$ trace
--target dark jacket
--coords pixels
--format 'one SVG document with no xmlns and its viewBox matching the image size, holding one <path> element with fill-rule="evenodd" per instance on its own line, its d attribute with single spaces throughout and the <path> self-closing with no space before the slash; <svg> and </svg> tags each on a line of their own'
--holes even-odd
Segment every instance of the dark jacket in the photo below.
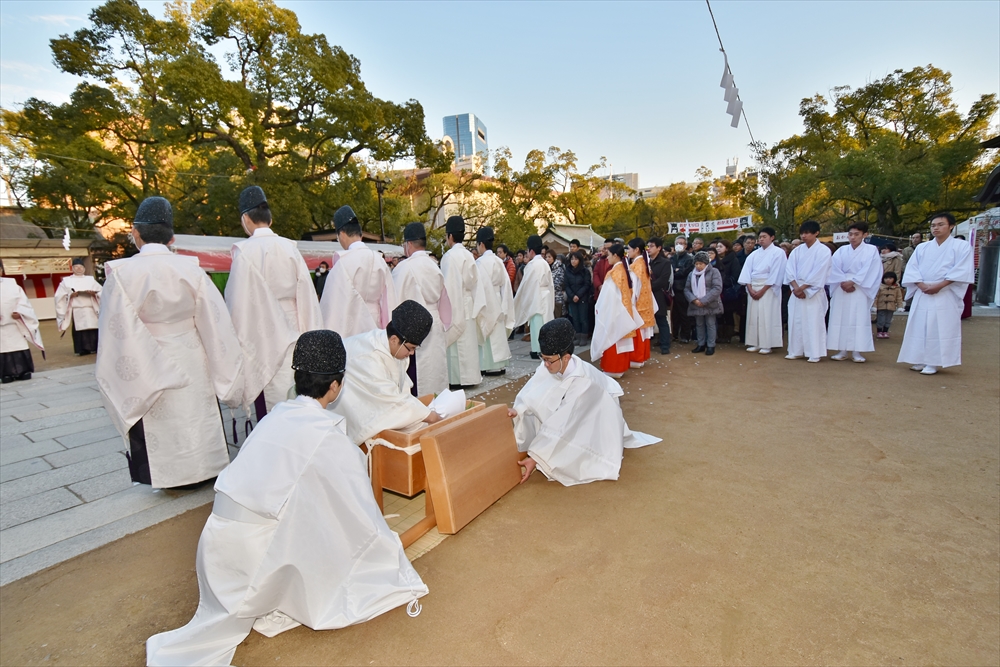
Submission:
<svg viewBox="0 0 1000 667">
<path fill-rule="evenodd" d="M 722 314 L 724 310 L 721 299 L 722 287 L 722 279 L 718 269 L 709 266 L 704 274 L 706 293 L 701 302 L 706 305 L 700 307 L 693 304 L 696 298 L 694 294 L 693 283 L 695 277 L 693 272 L 689 275 L 684 290 L 686 298 L 689 304 L 687 314 L 691 317 L 695 316 L 714 315 Z"/>
<path fill-rule="evenodd" d="M 323 291 L 325 287 L 325 283 L 329 274 L 329 271 L 319 274 L 318 273 L 314 275 L 314 285 L 316 290 L 317 296 L 321 298 Z"/>
<path fill-rule="evenodd" d="M 687 281 L 689 275 L 694 269 L 694 259 L 691 253 L 685 252 L 682 254 L 677 252 L 673 257 L 674 281 L 675 286 L 674 293 L 682 293 Z"/>
<path fill-rule="evenodd" d="M 650 259 L 649 266 L 651 273 L 651 286 L 653 294 L 660 311 L 665 311 L 669 306 L 671 302 L 670 297 L 670 292 L 674 278 L 674 270 L 672 265 L 661 250 L 656 258 Z"/>
<path fill-rule="evenodd" d="M 724 289 L 730 288 L 737 285 L 742 268 L 737 256 L 733 253 L 728 253 L 717 261 L 716 266 L 722 277 Z"/>
<path fill-rule="evenodd" d="M 581 264 L 575 271 L 571 265 L 565 268 L 564 279 L 564 285 L 566 296 L 566 304 L 573 304 L 573 296 L 578 296 L 580 300 L 579 303 L 589 303 L 593 296 L 594 289 L 591 275 L 589 270 Z"/>
</svg>

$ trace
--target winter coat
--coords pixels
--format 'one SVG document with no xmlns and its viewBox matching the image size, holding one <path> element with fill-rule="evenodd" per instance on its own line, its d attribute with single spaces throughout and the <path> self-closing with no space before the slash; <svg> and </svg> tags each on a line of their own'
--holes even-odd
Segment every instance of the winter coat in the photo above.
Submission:
<svg viewBox="0 0 1000 667">
<path fill-rule="evenodd" d="M 882 283 L 879 288 L 875 303 L 877 310 L 895 310 L 904 304 L 902 288 L 897 283 L 892 286 Z"/>
<path fill-rule="evenodd" d="M 897 284 L 901 281 L 905 263 L 902 254 L 897 251 L 894 251 L 881 256 L 883 270 L 883 274 L 887 272 L 894 272 L 896 276 Z"/>
<path fill-rule="evenodd" d="M 571 265 L 565 269 L 564 279 L 566 299 L 566 304 L 573 304 L 573 296 L 578 296 L 581 304 L 589 303 L 593 296 L 594 289 L 590 272 L 587 268 L 581 265 L 575 271 Z"/>
<path fill-rule="evenodd" d="M 565 293 L 564 286 L 565 268 L 560 260 L 556 259 L 550 266 L 552 272 L 554 295 L 554 300 L 555 304 L 563 304 L 565 299 Z"/>
<path fill-rule="evenodd" d="M 725 311 L 721 300 L 722 286 L 722 279 L 718 269 L 709 266 L 704 274 L 706 292 L 705 296 L 701 298 L 701 302 L 706 305 L 699 307 L 694 304 L 696 297 L 694 293 L 694 271 L 689 275 L 684 292 L 689 305 L 687 313 L 689 317 L 721 314 Z"/>
<path fill-rule="evenodd" d="M 649 263 L 649 267 L 652 275 L 651 280 L 651 285 L 654 297 L 659 309 L 664 314 L 670 305 L 670 292 L 673 285 L 674 277 L 672 264 L 662 251 L 655 258 L 651 259 Z"/>
<path fill-rule="evenodd" d="M 672 259 L 674 273 L 675 293 L 680 286 L 685 286 L 689 275 L 694 269 L 694 261 L 693 256 L 690 252 L 676 253 Z"/>
</svg>

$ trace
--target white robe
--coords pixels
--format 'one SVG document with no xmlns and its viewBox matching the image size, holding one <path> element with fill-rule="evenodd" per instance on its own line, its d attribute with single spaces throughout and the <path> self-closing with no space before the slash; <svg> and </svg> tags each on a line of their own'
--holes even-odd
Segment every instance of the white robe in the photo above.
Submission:
<svg viewBox="0 0 1000 667">
<path fill-rule="evenodd" d="M 871 308 L 882 280 L 882 261 L 876 246 L 862 242 L 856 250 L 849 244 L 838 249 L 831 258 L 831 267 L 827 281 L 830 288 L 830 312 L 827 341 L 827 349 L 832 350 L 843 350 L 859 352 L 875 351 L 871 322 Z M 855 283 L 855 291 L 848 293 L 843 290 L 839 284 L 849 280 Z"/>
<path fill-rule="evenodd" d="M 536 255 L 524 268 L 521 282 L 514 298 L 515 326 L 520 326 L 527 323 L 533 315 L 541 315 L 543 324 L 554 318 L 554 286 L 551 267 L 540 255 Z"/>
<path fill-rule="evenodd" d="M 100 298 L 102 287 L 92 276 L 84 275 L 71 275 L 62 279 L 54 296 L 58 331 L 63 332 L 73 326 L 76 331 L 98 329 Z M 81 292 L 95 292 L 95 294 L 85 294 Z"/>
<path fill-rule="evenodd" d="M 424 306 L 433 316 L 432 329 L 415 354 L 417 386 L 418 395 L 435 394 L 448 389 L 447 348 L 446 332 L 453 324 L 453 309 L 441 270 L 424 249 L 413 253 L 393 270 L 392 275 L 399 303 L 411 299 Z"/>
<path fill-rule="evenodd" d="M 627 311 L 623 303 L 622 294 L 614 280 L 606 277 L 595 306 L 595 324 L 590 346 L 591 360 L 596 362 L 602 357 L 605 351 L 614 346 L 617 353 L 623 354 L 634 351 L 634 332 L 642 328 L 644 323 L 635 308 L 633 300 L 631 309 Z"/>
<path fill-rule="evenodd" d="M 969 243 L 950 236 L 944 243 L 938 244 L 936 239 L 918 245 L 906 265 L 902 282 L 907 291 L 907 298 L 913 298 L 898 359 L 898 363 L 921 364 L 942 367 L 961 365 L 961 316 L 964 306 L 963 299 L 969 285 L 974 282 L 974 268 L 972 250 Z M 934 295 L 928 295 L 918 289 L 917 283 L 933 284 L 944 280 L 954 281 Z"/>
<path fill-rule="evenodd" d="M 745 340 L 747 345 L 762 348 L 777 348 L 783 346 L 783 333 L 781 307 L 781 288 L 785 276 L 786 256 L 784 250 L 773 243 L 766 248 L 762 246 L 748 255 L 741 271 L 738 282 L 743 285 L 750 285 L 757 291 L 767 285 L 771 286 L 758 301 L 748 297 L 746 336 Z"/>
<path fill-rule="evenodd" d="M 480 280 L 484 287 L 484 307 L 481 311 L 477 320 L 481 346 L 489 348 L 492 360 L 496 363 L 509 360 L 511 356 L 508 338 L 514 327 L 514 318 L 513 295 L 509 275 L 503 262 L 491 250 L 487 250 L 475 261 L 480 273 Z"/>
<path fill-rule="evenodd" d="M 217 398 L 231 406 L 238 405 L 243 394 L 243 365 L 239 342 L 220 293 L 194 258 L 172 254 L 164 244 L 144 244 L 137 256 L 105 263 L 107 275 L 99 320 L 99 346 L 96 363 L 96 379 L 109 416 L 128 447 L 128 430 L 142 418 L 152 483 L 155 488 L 173 487 L 198 482 L 216 476 L 230 461 Z"/>
<path fill-rule="evenodd" d="M 314 285 L 305 263 L 294 242 L 279 236 L 268 228 L 257 228 L 251 238 L 233 244 L 230 274 L 225 291 L 225 300 L 238 335 L 245 360 L 246 383 L 243 403 L 247 411 L 262 391 L 268 410 L 285 399 L 294 381 L 291 358 L 295 343 L 301 333 L 322 328 L 323 324 Z"/>
<path fill-rule="evenodd" d="M 562 374 L 551 374 L 542 363 L 517 396 L 513 406 L 519 415 L 514 418 L 514 430 L 519 451 L 527 452 L 547 478 L 569 486 L 601 480 L 617 480 L 625 447 L 639 447 L 659 442 L 659 438 L 628 430 L 618 402 L 622 392 L 620 385 L 574 354 Z"/>
<path fill-rule="evenodd" d="M 407 374 L 409 359 L 396 359 L 390 353 L 386 331 L 377 329 L 344 340 L 347 356 L 347 365 L 343 389 L 336 402 L 329 407 L 345 417 L 347 424 L 347 434 L 354 443 L 360 444 L 385 429 L 399 429 L 424 420 L 431 410 L 411 394 L 412 382 Z"/>
<path fill-rule="evenodd" d="M 452 302 L 453 316 L 452 324 L 447 333 L 447 359 L 449 375 L 449 384 L 464 385 L 478 385 L 482 380 L 479 365 L 478 347 L 480 338 L 477 321 L 485 306 L 485 291 L 480 279 L 476 261 L 471 252 L 461 244 L 454 244 L 442 257 L 441 268 L 449 298 Z"/>
<path fill-rule="evenodd" d="M 6 353 L 24 350 L 29 348 L 29 341 L 40 350 L 44 350 L 37 317 L 25 293 L 13 278 L 1 277 L 0 282 L 0 353 Z M 21 316 L 20 320 L 12 318 L 15 312 Z"/>
<path fill-rule="evenodd" d="M 831 250 L 817 240 L 810 248 L 804 242 L 793 250 L 786 263 L 785 284 L 789 284 L 794 280 L 800 285 L 809 285 L 804 299 L 800 299 L 793 294 L 789 300 L 788 315 L 789 340 L 787 350 L 790 355 L 817 358 L 825 357 L 827 353 L 825 316 L 828 304 L 825 288 L 831 265 Z"/>
<path fill-rule="evenodd" d="M 198 546 L 197 565 L 200 600 L 195 616 L 185 627 L 151 637 L 147 642 L 147 665 L 229 665 L 239 643 L 254 629 L 269 637 L 302 624 L 315 630 L 330 630 L 364 622 L 401 605 L 412 604 L 429 591 L 407 558 L 398 537 L 388 527 L 372 495 L 364 454 L 345 437 L 337 422 L 343 420 L 311 398 L 302 396 L 280 404 L 258 424 L 232 464 L 218 476 L 215 506 L 203 530 Z"/>
<path fill-rule="evenodd" d="M 398 305 L 390 270 L 383 257 L 378 253 L 368 248 L 364 243 L 356 241 L 346 250 L 333 255 L 331 267 L 320 302 L 320 307 L 325 328 L 335 331 L 345 338 L 378 328 L 385 328 L 391 318 L 391 312 Z"/>
</svg>

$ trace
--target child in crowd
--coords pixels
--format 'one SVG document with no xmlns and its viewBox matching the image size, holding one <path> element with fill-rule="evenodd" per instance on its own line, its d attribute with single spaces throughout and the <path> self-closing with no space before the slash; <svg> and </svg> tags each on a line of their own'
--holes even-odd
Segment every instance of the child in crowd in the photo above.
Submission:
<svg viewBox="0 0 1000 667">
<path fill-rule="evenodd" d="M 876 326 L 877 330 L 876 337 L 882 339 L 889 338 L 889 329 L 895 310 L 904 304 L 902 288 L 897 284 L 897 274 L 892 271 L 886 271 L 883 276 L 882 282 L 876 300 Z"/>
</svg>

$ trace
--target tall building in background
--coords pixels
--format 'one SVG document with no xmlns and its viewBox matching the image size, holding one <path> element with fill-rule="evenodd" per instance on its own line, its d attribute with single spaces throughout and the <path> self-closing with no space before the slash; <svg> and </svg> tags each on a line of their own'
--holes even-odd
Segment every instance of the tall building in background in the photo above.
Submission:
<svg viewBox="0 0 1000 667">
<path fill-rule="evenodd" d="M 484 123 L 472 113 L 443 117 L 444 140 L 455 153 L 455 168 L 462 170 L 467 170 L 482 173 L 488 173 L 488 152 L 487 129 Z"/>
<path fill-rule="evenodd" d="M 628 172 L 628 173 L 613 174 L 611 177 L 611 181 L 622 183 L 633 190 L 639 190 L 639 174 L 637 173 Z"/>
</svg>

